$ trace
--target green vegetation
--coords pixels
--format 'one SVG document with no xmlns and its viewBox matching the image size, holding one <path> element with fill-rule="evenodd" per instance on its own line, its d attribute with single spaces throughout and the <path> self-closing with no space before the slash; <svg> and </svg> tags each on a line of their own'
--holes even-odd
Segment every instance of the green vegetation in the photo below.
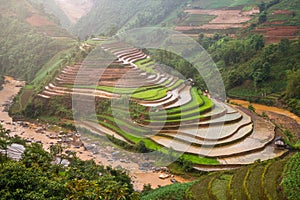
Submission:
<svg viewBox="0 0 300 200">
<path fill-rule="evenodd" d="M 227 91 L 227 95 L 234 98 L 241 98 L 264 104 L 271 105 L 278 101 L 283 101 L 289 106 L 291 111 L 299 115 L 300 109 L 298 85 L 299 85 L 299 71 L 300 67 L 299 63 L 300 39 L 294 41 L 285 39 L 277 44 L 266 45 L 263 36 L 252 34 L 239 38 L 230 38 L 224 35 L 216 34 L 212 37 L 205 37 L 204 34 L 200 34 L 197 40 L 210 54 L 220 70 Z M 208 89 L 198 72 L 192 65 L 176 55 L 160 50 L 156 51 L 151 51 L 151 57 L 158 62 L 162 63 L 174 68 L 186 77 L 192 77 L 196 82 L 196 86 L 202 89 Z"/>
<path fill-rule="evenodd" d="M 184 120 L 188 120 L 193 119 L 202 118 L 201 114 L 203 114 L 214 106 L 213 102 L 208 98 L 205 96 L 199 94 L 197 90 L 197 88 L 193 87 L 192 89 L 191 87 L 191 92 L 192 100 L 186 104 L 181 106 L 176 107 L 169 109 L 166 110 L 167 117 L 167 121 L 165 122 L 172 122 L 172 119 L 177 119 L 174 121 L 176 121 L 181 118 L 184 118 Z M 164 112 L 162 111 L 157 111 L 159 112 L 154 112 L 150 115 L 156 116 L 150 121 L 153 122 L 156 120 L 164 119 Z"/>
<path fill-rule="evenodd" d="M 284 195 L 281 187 L 280 187 L 282 179 L 282 174 L 284 170 L 285 162 L 286 164 L 286 159 L 268 163 L 265 168 L 264 172 L 261 178 L 262 178 L 262 188 L 263 186 L 265 196 L 269 199 L 284 199 Z"/>
<path fill-rule="evenodd" d="M 28 0 L 31 2 L 37 7 L 39 7 L 43 9 L 45 9 L 46 12 L 55 15 L 59 20 L 59 24 L 60 24 L 64 27 L 68 28 L 71 24 L 71 23 L 67 15 L 61 9 L 54 0 Z"/>
<path fill-rule="evenodd" d="M 300 2 L 299 0 L 295 0 L 291 1 L 285 0 L 280 1 L 278 0 L 274 0 L 269 3 L 272 3 L 273 1 L 273 5 L 272 6 L 267 4 L 264 6 L 270 9 L 267 9 L 267 21 L 270 22 L 279 21 L 283 20 L 284 21 L 282 25 L 287 26 L 285 25 L 292 26 L 299 26 L 300 24 L 299 22 L 300 18 Z M 291 12 L 286 12 L 275 14 L 274 15 L 274 11 L 283 10 L 283 7 L 285 11 L 289 11 Z"/>
<path fill-rule="evenodd" d="M 300 192 L 300 182 L 299 184 L 300 176 L 300 153 L 296 153 L 287 163 L 284 170 L 284 176 L 282 181 L 283 189 L 284 187 L 284 192 L 289 200 L 295 200 L 299 198 Z"/>
<path fill-rule="evenodd" d="M 262 162 L 258 162 L 252 165 L 245 166 L 235 170 L 219 172 L 214 172 L 201 176 L 188 188 L 182 191 L 184 198 L 180 198 L 192 200 L 201 199 L 247 199 L 298 199 L 299 195 L 299 157 L 300 153 L 296 153 L 294 156 L 290 157 Z M 151 194 L 158 196 L 165 194 L 163 191 L 168 189 L 168 187 L 161 187 L 161 188 L 147 192 L 145 197 L 149 197 Z M 166 199 L 171 199 L 173 198 L 167 197 Z M 184 188 L 186 184 L 182 184 Z"/>
<path fill-rule="evenodd" d="M 188 195 L 188 199 L 192 199 L 194 200 L 199 199 L 208 200 L 212 198 L 214 198 L 213 197 L 210 190 L 211 189 L 210 185 L 211 181 L 215 180 L 216 174 L 210 174 L 210 175 L 200 178 L 196 183 L 192 185 L 190 189 L 189 189 L 187 193 Z"/>
<path fill-rule="evenodd" d="M 228 173 L 229 174 L 221 174 L 214 179 L 213 180 L 211 184 L 211 192 L 213 196 L 217 199 L 221 199 L 219 200 L 225 199 L 223 200 L 228 199 L 225 197 L 228 197 L 229 187 L 228 187 L 230 182 L 232 178 L 232 175 Z"/>
<path fill-rule="evenodd" d="M 185 17 L 182 21 L 177 24 L 180 26 L 200 26 L 208 23 L 216 17 L 212 15 L 198 14 L 189 14 L 189 15 Z"/>
<path fill-rule="evenodd" d="M 0 11 L 1 11 L 0 24 L 1 27 L 6 27 L 5 29 L 1 29 L 0 34 L 0 70 L 2 74 L 14 76 L 31 82 L 35 77 L 36 74 L 42 67 L 46 63 L 56 54 L 61 50 L 69 48 L 72 43 L 71 36 L 67 35 L 68 39 L 54 39 L 43 30 L 39 30 L 42 26 L 36 28 L 32 26 L 26 21 L 32 14 L 30 10 L 34 9 L 24 1 L 1 1 Z M 54 32 L 62 32 L 63 29 L 56 26 L 57 30 Z M 40 11 L 36 10 L 37 14 Z M 40 14 L 43 15 L 42 11 Z M 5 13 L 10 12 L 12 13 Z"/>
<path fill-rule="evenodd" d="M 135 0 L 122 0 L 116 1 L 102 0 L 100 1 L 96 1 L 94 6 L 92 10 L 85 16 L 78 21 L 76 25 L 72 29 L 73 33 L 74 33 L 82 38 L 88 38 L 88 35 L 97 34 L 104 34 L 113 35 L 119 30 L 125 30 L 140 27 L 151 26 L 161 24 L 165 26 L 169 26 L 163 21 L 175 12 L 180 9 L 181 11 L 181 6 L 184 5 L 185 1 L 175 0 L 167 0 L 147 1 L 139 2 Z M 100 21 L 97 19 L 102 19 Z"/>
<path fill-rule="evenodd" d="M 249 174 L 247 178 L 248 179 L 244 179 L 245 185 L 245 189 L 247 192 L 247 197 L 251 199 L 263 199 L 264 197 L 263 190 L 262 188 L 258 189 L 257 190 L 257 186 L 261 184 L 261 179 L 257 178 L 261 176 L 264 171 L 265 167 L 265 166 L 261 164 L 262 165 L 253 165 L 253 167 L 248 169 Z"/>
<path fill-rule="evenodd" d="M 1 159 L 0 178 L 0 186 L 1 188 L 0 195 L 2 199 L 78 199 L 138 199 L 138 194 L 133 191 L 133 186 L 129 177 L 124 171 L 114 169 L 110 167 L 105 168 L 102 166 L 96 165 L 94 161 L 83 161 L 77 158 L 75 153 L 66 154 L 62 154 L 63 149 L 58 145 L 50 146 L 50 153 L 43 150 L 41 145 L 34 143 L 30 145 L 25 145 L 26 149 L 22 158 L 19 162 L 13 161 L 8 158 L 2 159 L 4 155 L 0 154 Z M 16 139 L 8 137 L 0 124 L 0 148 L 5 149 L 8 143 L 16 142 Z M 50 164 L 57 156 L 62 156 L 70 162 L 69 166 L 65 167 L 59 164 Z M 24 146 L 25 141 L 19 140 Z M 6 145 L 1 145 L 5 143 Z"/>
<path fill-rule="evenodd" d="M 0 73 L 0 91 L 3 87 L 2 86 L 4 82 L 4 78 Z"/>
<path fill-rule="evenodd" d="M 140 60 L 134 63 L 135 64 L 142 70 L 148 73 L 153 74 L 155 73 L 152 66 L 156 63 L 150 58 L 146 58 L 141 60 Z"/>
<path fill-rule="evenodd" d="M 98 123 L 114 131 L 119 134 L 126 139 L 129 143 L 130 144 L 137 144 L 142 141 L 145 145 L 147 149 L 154 151 L 157 151 L 161 153 L 165 156 L 169 154 L 169 151 L 163 148 L 159 145 L 154 142 L 150 139 L 149 139 L 135 135 L 131 132 L 130 131 L 126 131 L 120 127 L 119 126 L 120 121 L 110 117 L 100 116 L 99 115 L 99 119 Z M 207 158 L 201 157 L 197 155 L 187 154 L 183 154 L 182 157 L 186 160 L 191 162 L 195 164 L 218 164 L 218 160 L 211 158 Z M 103 119 L 105 119 L 105 123 Z"/>
<path fill-rule="evenodd" d="M 31 82 L 20 93 L 19 97 L 15 99 L 11 112 L 16 118 L 22 116 L 62 125 L 69 129 L 75 128 L 68 120 L 73 118 L 71 98 L 58 96 L 42 100 L 34 96 L 56 77 L 65 66 L 81 62 L 92 48 L 75 45 L 75 42 L 66 31 L 58 26 L 55 16 L 44 13 L 41 0 L 22 1 L 8 1 L 0 0 L 0 25 L 5 28 L 0 31 L 0 73 L 12 75 Z M 300 39 L 293 41 L 284 39 L 278 44 L 265 45 L 264 36 L 246 32 L 257 26 L 263 26 L 264 22 L 291 19 L 283 25 L 299 25 L 299 12 L 293 11 L 299 8 L 299 1 L 273 0 L 259 5 L 262 12 L 249 28 L 242 31 L 235 39 L 218 33 L 209 38 L 200 33 L 197 40 L 210 54 L 222 73 L 229 96 L 249 99 L 255 102 L 273 103 L 278 100 L 285 102 L 296 114 L 300 115 L 300 67 L 299 63 Z M 137 104 L 138 100 L 157 100 L 166 96 L 167 92 L 181 86 L 184 81 L 178 80 L 168 88 L 164 87 L 170 84 L 172 80 L 166 80 L 159 85 L 136 88 L 118 88 L 103 86 L 75 86 L 79 88 L 95 89 L 121 94 L 125 97 L 131 95 L 130 107 L 131 117 L 136 123 L 132 123 L 124 117 L 124 109 L 120 103 L 118 115 L 113 117 L 109 100 L 97 98 L 96 108 L 98 120 L 95 121 L 124 137 L 127 142 L 121 141 L 109 135 L 109 140 L 129 150 L 143 153 L 156 150 L 162 162 L 180 157 L 176 162 L 182 172 L 192 172 L 194 164 L 219 164 L 218 159 L 200 157 L 196 155 L 186 153 L 179 157 L 179 152 L 163 148 L 148 137 L 153 131 L 137 124 L 145 122 L 162 122 L 164 113 L 168 114 L 166 123 L 178 123 L 182 121 L 201 119 L 202 115 L 198 114 L 208 111 L 214 106 L 213 102 L 199 92 L 198 88 L 207 89 L 203 80 L 191 63 L 169 52 L 160 50 L 150 50 L 153 60 L 149 58 L 134 62 L 138 67 L 149 74 L 155 74 L 155 61 L 172 67 L 187 77 L 196 80 L 196 86 L 191 89 L 192 100 L 185 105 L 161 111 L 157 108 L 151 109 Z M 64 199 L 131 199 L 138 198 L 134 192 L 129 178 L 124 172 L 96 165 L 93 161 L 80 161 L 76 156 L 64 155 L 71 163 L 69 167 L 50 164 L 62 150 L 59 146 L 52 146 L 49 153 L 42 150 L 41 145 L 26 145 L 26 152 L 20 162 L 11 161 L 5 154 L 0 156 L 1 161 L 0 176 L 0 197 L 6 199 Z M 264 199 L 282 199 L 286 197 L 293 200 L 299 197 L 299 152 L 290 159 L 276 160 L 256 163 L 230 172 L 218 172 L 203 176 L 195 182 L 184 184 L 176 184 L 143 193 L 141 199 Z M 97 1 L 90 13 L 80 20 L 72 30 L 82 38 L 87 38 L 92 34 L 112 35 L 121 30 L 150 25 L 171 26 L 173 18 L 180 17 L 182 25 L 200 25 L 211 20 L 215 16 L 205 15 L 185 15 L 180 12 L 186 3 L 190 3 L 193 8 L 205 8 L 246 5 L 243 10 L 248 10 L 253 7 L 253 1 L 245 0 L 216 2 L 167 0 L 139 2 L 132 0 L 114 2 L 106 0 Z M 5 150 L 9 144 L 18 141 L 25 145 L 19 138 L 10 138 L 0 125 L 0 148 Z M 27 20 L 36 13 L 55 25 L 42 25 L 33 27 Z M 282 5 L 292 13 L 272 15 L 272 13 Z M 48 10 L 57 10 L 54 0 L 46 0 L 45 4 Z M 284 134 L 291 140 L 294 136 L 285 130 Z M 58 10 L 61 19 L 67 18 Z M 89 110 L 81 115 L 90 116 Z M 68 26 L 69 21 L 63 21 L 64 26 Z M 149 119 L 149 109 L 154 118 Z M 250 103 L 248 109 L 255 111 Z M 191 48 L 186 54 L 193 53 Z M 4 81 L 0 75 L 0 84 Z M 228 34 L 234 29 L 229 29 Z M 299 142 L 294 145 L 299 146 Z"/>
<path fill-rule="evenodd" d="M 230 196 L 235 197 L 237 199 L 243 199 L 247 198 L 243 188 L 244 177 L 246 176 L 248 169 L 247 167 L 243 167 L 239 169 L 233 174 L 233 175 L 232 179 L 231 179 L 229 187 L 230 187 Z"/>
<path fill-rule="evenodd" d="M 148 192 L 148 194 L 142 196 L 141 199 L 144 200 L 150 200 L 148 199 L 155 200 L 165 199 L 180 200 L 185 199 L 185 196 L 186 190 L 194 183 L 192 182 L 189 183 L 179 184 L 178 183 L 160 188 L 153 191 Z"/>
<path fill-rule="evenodd" d="M 299 81 L 300 75 L 300 69 L 296 69 L 298 70 L 292 70 L 288 71 L 287 75 L 287 79 L 286 96 L 286 100 L 285 100 L 293 112 L 299 116 L 300 116 L 300 85 Z M 299 41 L 300 43 L 300 38 Z"/>
<path fill-rule="evenodd" d="M 243 5 L 251 5 L 255 4 L 259 2 L 267 2 L 270 0 L 265 1 L 259 0 L 260 1 L 246 0 L 225 0 L 221 1 L 215 0 L 208 1 L 198 0 L 193 0 L 191 6 L 191 7 L 196 8 L 202 8 L 211 9 L 229 7 L 235 7 Z"/>
</svg>

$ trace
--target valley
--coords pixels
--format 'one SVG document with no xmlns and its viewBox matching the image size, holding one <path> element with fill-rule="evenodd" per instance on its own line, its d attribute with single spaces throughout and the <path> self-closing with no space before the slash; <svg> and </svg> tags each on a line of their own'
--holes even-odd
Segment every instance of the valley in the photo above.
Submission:
<svg viewBox="0 0 300 200">
<path fill-rule="evenodd" d="M 82 17 L 88 13 L 91 9 L 93 5 L 93 0 L 87 0 L 83 1 L 77 0 L 55 0 L 55 1 L 59 7 L 63 10 L 71 22 L 73 24 L 74 24 Z"/>
<path fill-rule="evenodd" d="M 299 198 L 300 100 L 300 23 L 300 0 L 269 0 L 265 1 L 235 0 L 218 1 L 188 0 L 162 0 L 152 1 L 122 0 L 117 1 L 101 0 L 72 1 L 68 0 L 0 0 L 0 25 L 5 28 L 0 30 L 0 186 L 0 197 L 4 199 L 158 199 L 293 199 Z"/>
</svg>

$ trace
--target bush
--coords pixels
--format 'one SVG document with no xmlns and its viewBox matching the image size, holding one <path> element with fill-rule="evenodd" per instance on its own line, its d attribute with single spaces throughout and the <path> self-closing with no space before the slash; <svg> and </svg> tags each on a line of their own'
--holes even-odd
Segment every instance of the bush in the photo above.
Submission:
<svg viewBox="0 0 300 200">
<path fill-rule="evenodd" d="M 146 195 L 142 196 L 141 199 L 144 200 L 150 200 L 148 199 L 154 200 L 158 200 L 162 199 L 167 200 L 180 200 L 185 199 L 186 191 L 195 183 L 191 182 L 190 183 L 186 183 L 182 184 L 177 183 L 172 185 L 167 186 L 158 188 L 158 189 L 152 191 Z"/>
<path fill-rule="evenodd" d="M 250 111 L 255 112 L 255 109 L 251 103 L 249 103 L 248 108 Z"/>
</svg>

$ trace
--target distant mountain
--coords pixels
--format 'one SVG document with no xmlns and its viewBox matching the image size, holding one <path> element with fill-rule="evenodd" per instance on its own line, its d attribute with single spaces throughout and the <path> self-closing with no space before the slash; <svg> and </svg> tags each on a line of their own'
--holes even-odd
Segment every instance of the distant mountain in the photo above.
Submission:
<svg viewBox="0 0 300 200">
<path fill-rule="evenodd" d="M 99 1 L 94 1 L 94 5 L 90 12 L 79 20 L 76 25 L 71 28 L 72 33 L 78 35 L 82 38 L 88 35 L 95 34 L 113 34 L 120 30 L 124 30 L 133 28 L 137 27 L 159 25 L 167 26 L 169 24 L 167 19 L 171 16 L 176 17 L 177 15 L 189 1 L 187 0 L 156 0 L 152 1 L 136 0 L 97 0 Z"/>
<path fill-rule="evenodd" d="M 70 27 L 71 25 L 71 21 L 68 17 L 64 10 L 57 4 L 55 0 L 28 0 L 31 2 L 35 4 L 40 6 L 42 8 L 48 13 L 53 15 L 56 16 L 59 21 L 59 24 L 66 28 Z"/>
</svg>

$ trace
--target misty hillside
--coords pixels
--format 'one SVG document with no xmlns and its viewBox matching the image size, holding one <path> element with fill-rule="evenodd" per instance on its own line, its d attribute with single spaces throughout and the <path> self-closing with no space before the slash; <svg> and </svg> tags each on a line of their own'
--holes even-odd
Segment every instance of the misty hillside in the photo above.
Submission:
<svg viewBox="0 0 300 200">
<path fill-rule="evenodd" d="M 188 1 L 176 0 L 162 0 L 149 1 L 133 0 L 120 0 L 116 1 L 104 0 L 95 1 L 92 9 L 87 15 L 80 19 L 74 27 L 71 28 L 73 33 L 82 37 L 93 34 L 114 34 L 119 29 L 128 29 L 136 27 L 155 25 L 161 23 L 167 17 L 172 13 L 176 11 L 182 7 Z"/>
<path fill-rule="evenodd" d="M 11 75 L 25 80 L 30 81 L 34 79 L 36 74 L 54 55 L 63 50 L 68 48 L 74 41 L 71 35 L 64 29 L 58 25 L 58 20 L 53 16 L 46 14 L 41 7 L 36 4 L 31 4 L 24 0 L 15 1 L 17 0 L 8 1 L 0 0 L 0 25 L 6 29 L 0 29 L 0 64 L 1 74 Z"/>
<path fill-rule="evenodd" d="M 101 0 L 96 1 L 88 0 L 85 1 L 80 4 L 76 1 L 60 0 L 47 0 L 43 2 L 46 10 L 56 15 L 61 21 L 64 26 L 69 27 L 73 34 L 81 37 L 82 38 L 88 35 L 107 34 L 115 34 L 119 29 L 124 30 L 138 27 L 149 26 L 166 26 L 171 27 L 176 24 L 177 19 L 183 15 L 184 15 L 184 8 L 194 8 L 207 9 L 231 7 L 235 7 L 243 5 L 256 5 L 262 2 L 261 0 L 242 0 L 236 1 L 232 0 L 220 1 L 215 0 L 211 1 L 197 0 L 157 0 L 153 1 L 133 0 L 126 1 L 122 0 L 117 1 Z M 66 5 L 62 6 L 62 1 Z M 82 16 L 82 18 L 78 18 L 78 16 Z"/>
</svg>

